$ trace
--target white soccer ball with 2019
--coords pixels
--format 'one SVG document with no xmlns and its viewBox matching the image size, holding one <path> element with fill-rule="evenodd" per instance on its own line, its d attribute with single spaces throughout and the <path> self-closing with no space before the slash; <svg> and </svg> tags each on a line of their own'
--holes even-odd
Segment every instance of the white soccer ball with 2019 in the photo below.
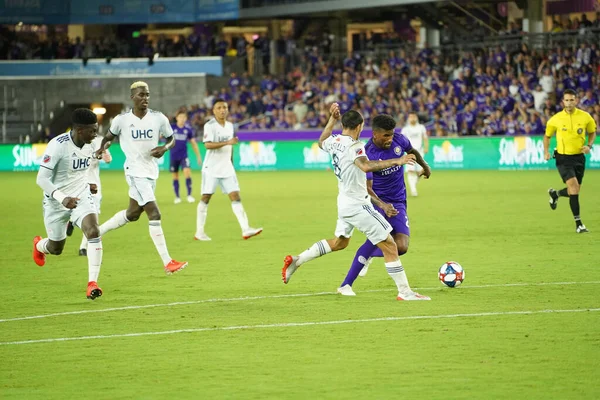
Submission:
<svg viewBox="0 0 600 400">
<path fill-rule="evenodd" d="M 465 276 L 465 272 L 463 268 L 459 263 L 452 261 L 448 261 L 441 266 L 439 270 L 438 277 L 442 284 L 452 288 L 460 286 L 464 280 Z"/>
</svg>

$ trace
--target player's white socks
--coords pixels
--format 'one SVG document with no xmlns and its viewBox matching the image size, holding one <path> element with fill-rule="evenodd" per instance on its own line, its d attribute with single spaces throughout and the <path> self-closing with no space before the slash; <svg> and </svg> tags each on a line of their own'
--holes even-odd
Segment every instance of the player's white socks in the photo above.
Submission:
<svg viewBox="0 0 600 400">
<path fill-rule="evenodd" d="M 417 174 L 410 172 L 407 174 L 407 178 L 411 194 L 416 196 L 417 192 L 417 185 L 419 178 Z"/>
<path fill-rule="evenodd" d="M 82 240 L 80 244 L 79 249 L 87 249 L 88 245 L 88 241 L 84 233 L 82 236 Z"/>
<path fill-rule="evenodd" d="M 49 240 L 48 238 L 43 238 L 43 239 L 39 241 L 36 245 L 36 249 L 41 252 L 45 254 L 50 254 L 50 253 L 46 247 Z"/>
<path fill-rule="evenodd" d="M 329 253 L 332 251 L 326 239 L 321 241 L 317 242 L 310 247 L 299 255 L 297 260 L 296 265 L 299 266 L 316 258 L 320 257 Z"/>
<path fill-rule="evenodd" d="M 87 244 L 88 271 L 89 275 L 89 282 L 93 281 L 97 282 L 100 271 L 102 261 L 103 251 L 103 246 L 101 237 L 97 237 L 99 238 L 90 239 Z"/>
<path fill-rule="evenodd" d="M 411 288 L 410 287 L 403 267 L 399 259 L 393 262 L 385 263 L 386 269 L 389 275 L 394 281 L 398 289 L 399 294 L 405 294 L 411 292 Z"/>
<path fill-rule="evenodd" d="M 231 205 L 234 213 L 239 223 L 243 233 L 249 230 L 249 225 L 248 218 L 246 214 L 243 206 L 241 202 L 239 201 L 232 201 Z"/>
<path fill-rule="evenodd" d="M 163 232 L 160 219 L 159 221 L 149 221 L 149 229 L 150 235 L 161 258 L 165 266 L 172 260 L 168 252 L 166 241 Z"/>
<path fill-rule="evenodd" d="M 199 201 L 197 208 L 197 223 L 196 236 L 198 236 L 204 233 L 204 228 L 206 221 L 208 208 L 208 204 L 204 203 L 203 201 Z"/>
<path fill-rule="evenodd" d="M 118 212 L 112 217 L 100 226 L 100 236 L 104 236 L 108 232 L 119 228 L 123 226 L 129 222 L 126 216 L 126 209 Z"/>
</svg>

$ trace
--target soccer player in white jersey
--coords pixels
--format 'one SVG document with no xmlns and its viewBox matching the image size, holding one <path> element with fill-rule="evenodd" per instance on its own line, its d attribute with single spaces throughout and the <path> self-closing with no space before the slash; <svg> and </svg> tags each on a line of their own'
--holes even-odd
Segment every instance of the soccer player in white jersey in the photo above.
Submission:
<svg viewBox="0 0 600 400">
<path fill-rule="evenodd" d="M 286 255 L 282 272 L 283 283 L 288 283 L 293 273 L 303 264 L 333 251 L 342 250 L 348 246 L 354 228 L 364 233 L 370 241 L 382 250 L 387 271 L 398 288 L 398 300 L 430 300 L 429 298 L 412 291 L 399 258 L 396 244 L 390 234 L 392 228 L 382 215 L 375 211 L 371 204 L 373 202 L 380 206 L 384 204 L 368 195 L 366 173 L 391 168 L 398 168 L 403 165 L 414 163 L 416 157 L 410 153 L 398 158 L 375 161 L 371 161 L 367 158 L 364 144 L 358 140 L 364 125 L 363 117 L 355 110 L 348 111 L 341 118 L 343 131 L 341 135 L 332 136 L 333 129 L 340 116 L 338 103 L 334 103 L 331 108 L 331 116 L 319 139 L 319 146 L 331 155 L 334 173 L 338 180 L 338 219 L 333 239 L 319 241 L 297 256 Z M 350 284 L 338 289 L 338 293 L 345 295 L 354 295 Z"/>
<path fill-rule="evenodd" d="M 103 249 L 95 204 L 90 190 L 88 170 L 95 150 L 92 143 L 98 132 L 97 116 L 90 110 L 81 108 L 74 111 L 72 117 L 72 130 L 58 136 L 50 141 L 43 157 L 37 177 L 37 183 L 44 191 L 43 214 L 47 237 L 36 236 L 33 240 L 33 260 L 39 266 L 45 266 L 46 254 L 61 255 L 66 241 L 67 222 L 71 219 L 83 232 L 88 239 L 88 271 L 89 275 L 86 298 L 93 299 L 101 296 L 102 292 L 97 283 L 102 261 Z"/>
<path fill-rule="evenodd" d="M 414 111 L 408 114 L 408 124 L 402 129 L 401 133 L 409 139 L 414 149 L 424 156 L 428 151 L 429 143 L 427 131 L 424 125 L 419 123 L 418 116 Z M 408 165 L 406 169 L 408 184 L 412 196 L 418 196 L 417 187 L 418 180 L 423 174 L 423 170 L 420 165 L 416 164 Z"/>
<path fill-rule="evenodd" d="M 131 98 L 133 102 L 133 109 L 114 118 L 109 131 L 102 141 L 101 148 L 96 152 L 96 156 L 99 160 L 107 147 L 117 136 L 126 158 L 124 166 L 126 180 L 130 187 L 129 192 L 130 201 L 127 209 L 118 212 L 99 228 L 102 235 L 112 230 L 119 228 L 132 221 L 137 221 L 143 212 L 147 214 L 149 221 L 149 231 L 151 237 L 164 265 L 164 269 L 167 274 L 172 274 L 186 267 L 188 263 L 175 261 L 170 257 L 161 224 L 161 215 L 155 197 L 156 180 L 159 175 L 157 160 L 163 156 L 174 144 L 172 128 L 168 119 L 162 113 L 148 108 L 150 95 L 149 86 L 144 82 L 136 82 L 131 85 Z M 159 136 L 166 138 L 166 145 L 158 146 Z"/>
<path fill-rule="evenodd" d="M 204 241 L 211 240 L 205 232 L 205 226 L 209 202 L 218 185 L 222 192 L 228 195 L 231 202 L 232 209 L 241 227 L 243 239 L 248 239 L 261 233 L 263 228 L 250 228 L 247 215 L 241 202 L 239 185 L 233 164 L 233 145 L 238 144 L 238 139 L 235 135 L 233 124 L 226 119 L 229 111 L 227 101 L 218 98 L 213 105 L 213 112 L 214 118 L 204 125 L 204 145 L 207 150 L 205 156 L 202 170 L 201 199 L 197 207 L 197 225 L 194 239 Z"/>
<path fill-rule="evenodd" d="M 100 176 L 100 161 L 96 157 L 92 157 L 88 171 L 88 180 L 93 199 L 96 206 L 96 213 L 99 217 L 101 213 L 101 208 L 102 194 Z M 83 234 L 79 249 L 79 256 L 87 256 L 87 248 L 88 242 L 85 234 Z M 104 162 L 109 163 L 113 160 L 109 150 L 105 150 L 103 154 L 102 159 Z M 99 136 L 94 139 L 92 143 L 95 149 L 100 149 L 103 138 Z M 70 236 L 68 229 L 66 234 Z"/>
</svg>

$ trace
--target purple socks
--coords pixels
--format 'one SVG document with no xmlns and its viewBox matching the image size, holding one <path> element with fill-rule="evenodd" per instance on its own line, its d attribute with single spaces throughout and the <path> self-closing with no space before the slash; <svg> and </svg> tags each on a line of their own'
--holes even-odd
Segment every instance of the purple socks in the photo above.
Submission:
<svg viewBox="0 0 600 400">
<path fill-rule="evenodd" d="M 190 196 L 191 196 L 192 192 L 192 179 L 190 178 L 186 178 L 187 195 Z"/>
<path fill-rule="evenodd" d="M 344 281 L 341 286 L 345 286 L 347 284 L 351 286 L 357 278 L 360 272 L 367 262 L 368 258 L 372 257 L 375 251 L 378 250 L 382 257 L 381 249 L 380 250 L 368 240 L 357 250 L 357 251 L 349 271 Z"/>
<path fill-rule="evenodd" d="M 173 186 L 175 194 L 176 197 L 179 198 L 179 181 L 177 180 L 173 180 Z"/>
</svg>

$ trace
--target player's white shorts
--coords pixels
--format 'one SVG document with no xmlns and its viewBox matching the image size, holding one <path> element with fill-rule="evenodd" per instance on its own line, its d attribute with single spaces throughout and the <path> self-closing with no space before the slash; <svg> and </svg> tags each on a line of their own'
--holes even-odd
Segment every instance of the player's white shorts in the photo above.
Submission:
<svg viewBox="0 0 600 400">
<path fill-rule="evenodd" d="M 101 209 L 102 195 L 100 191 L 96 192 L 98 193 L 92 195 L 93 199 L 94 199 L 94 203 L 96 207 L 96 213 L 99 215 L 101 213 Z"/>
<path fill-rule="evenodd" d="M 239 192 L 240 189 L 236 174 L 225 178 L 220 178 L 214 177 L 209 173 L 202 171 L 201 195 L 207 194 L 211 195 L 215 193 L 217 186 L 219 186 L 224 194 L 228 194 L 234 192 Z"/>
<path fill-rule="evenodd" d="M 341 237 L 351 238 L 354 228 L 365 234 L 371 243 L 376 244 L 385 241 L 392 230 L 391 226 L 381 214 L 370 205 L 364 205 L 357 208 L 356 214 L 349 216 L 338 217 L 335 232 L 336 237 Z"/>
<path fill-rule="evenodd" d="M 126 174 L 126 179 L 129 186 L 129 197 L 137 202 L 139 206 L 143 206 L 150 202 L 156 201 L 155 194 L 156 180 L 148 178 L 142 177 L 134 177 Z"/>
<path fill-rule="evenodd" d="M 100 215 L 101 211 L 101 207 L 102 195 L 100 191 L 99 190 L 96 194 L 92 194 L 92 196 L 94 203 L 97 216 L 98 215 Z M 74 222 L 72 218 L 70 222 Z"/>
<path fill-rule="evenodd" d="M 61 241 L 67 238 L 66 232 L 68 220 L 71 220 L 75 225 L 81 229 L 81 225 L 84 218 L 88 215 L 97 213 L 95 203 L 92 194 L 90 193 L 81 196 L 75 209 L 67 209 L 57 201 L 46 196 L 43 201 L 43 212 L 44 222 L 48 238 L 53 241 Z"/>
</svg>

